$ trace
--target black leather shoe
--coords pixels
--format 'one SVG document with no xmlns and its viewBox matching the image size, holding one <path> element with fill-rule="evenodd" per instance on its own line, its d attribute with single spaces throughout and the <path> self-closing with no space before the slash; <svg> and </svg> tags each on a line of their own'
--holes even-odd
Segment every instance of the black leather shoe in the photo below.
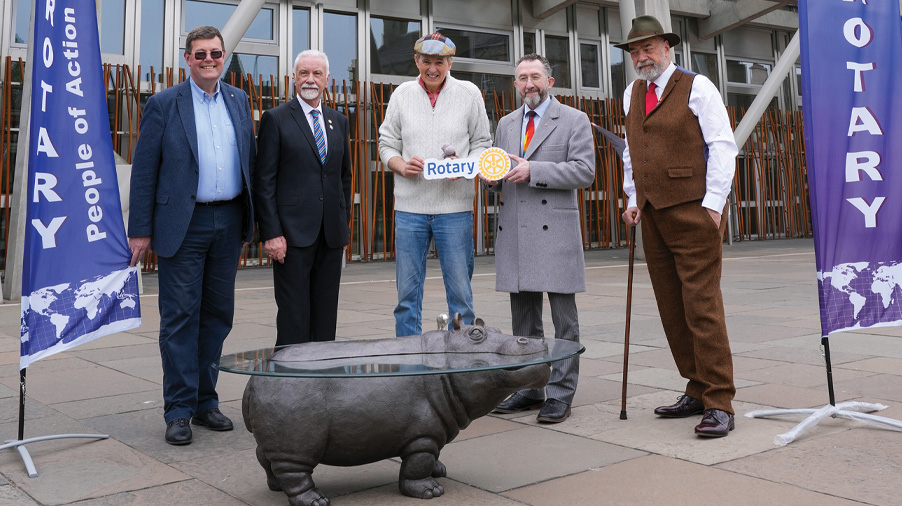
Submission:
<svg viewBox="0 0 902 506">
<path fill-rule="evenodd" d="M 710 409 L 705 411 L 700 424 L 695 427 L 695 432 L 698 436 L 709 437 L 724 437 L 728 435 L 729 431 L 734 430 L 735 426 L 734 421 L 734 415 L 719 409 Z"/>
<path fill-rule="evenodd" d="M 657 407 L 654 411 L 656 415 L 667 418 L 683 418 L 703 413 L 704 407 L 703 402 L 687 395 L 682 395 L 674 405 L 664 406 Z"/>
<path fill-rule="evenodd" d="M 167 428 L 165 434 L 165 440 L 168 444 L 175 445 L 186 445 L 192 443 L 192 431 L 189 425 L 188 419 L 183 418 L 179 418 L 167 424 Z"/>
<path fill-rule="evenodd" d="M 215 408 L 200 415 L 195 415 L 192 419 L 192 424 L 197 425 L 204 426 L 211 430 L 218 431 L 229 431 L 233 429 L 233 424 L 231 420 L 221 413 L 219 409 Z"/>
<path fill-rule="evenodd" d="M 507 399 L 503 401 L 494 409 L 494 413 L 510 414 L 528 410 L 537 409 L 543 406 L 544 402 L 543 400 L 530 399 L 517 392 L 512 395 Z"/>
<path fill-rule="evenodd" d="M 571 414 L 571 410 L 570 406 L 563 402 L 555 399 L 548 399 L 545 402 L 537 417 L 537 422 L 548 423 L 559 423 L 565 421 Z"/>
</svg>

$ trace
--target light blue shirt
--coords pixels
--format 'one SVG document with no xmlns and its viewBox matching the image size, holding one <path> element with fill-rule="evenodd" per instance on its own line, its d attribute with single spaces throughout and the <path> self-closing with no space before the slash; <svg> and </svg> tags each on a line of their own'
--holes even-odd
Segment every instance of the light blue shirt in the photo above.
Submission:
<svg viewBox="0 0 902 506">
<path fill-rule="evenodd" d="M 531 110 L 535 112 L 533 138 L 538 130 L 541 118 L 547 110 L 551 102 L 551 97 L 550 95 L 534 109 L 530 109 L 528 106 L 524 107 L 524 112 L 522 121 L 520 141 L 521 139 L 521 156 L 524 151 L 522 146 L 525 136 L 529 118 L 526 113 Z"/>
<path fill-rule="evenodd" d="M 196 202 L 206 202 L 235 199 L 242 193 L 241 171 L 235 130 L 222 94 L 219 84 L 212 96 L 200 89 L 193 80 L 190 80 L 192 93 L 198 146 L 199 179 L 196 198 Z"/>
</svg>

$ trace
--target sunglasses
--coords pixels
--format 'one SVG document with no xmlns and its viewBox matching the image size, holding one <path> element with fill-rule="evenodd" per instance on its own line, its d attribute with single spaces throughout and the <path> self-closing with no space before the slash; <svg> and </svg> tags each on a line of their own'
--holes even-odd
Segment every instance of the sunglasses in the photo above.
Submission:
<svg viewBox="0 0 902 506">
<path fill-rule="evenodd" d="M 208 52 L 204 50 L 199 50 L 194 53 L 194 58 L 201 61 L 206 59 Z M 209 53 L 211 58 L 215 60 L 221 58 L 223 55 L 223 51 L 219 50 L 214 50 Z"/>
</svg>

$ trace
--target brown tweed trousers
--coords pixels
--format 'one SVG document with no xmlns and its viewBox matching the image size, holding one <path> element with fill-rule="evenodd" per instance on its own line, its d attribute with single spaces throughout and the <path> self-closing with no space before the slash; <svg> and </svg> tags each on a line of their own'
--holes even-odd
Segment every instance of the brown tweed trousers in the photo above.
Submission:
<svg viewBox="0 0 902 506">
<path fill-rule="evenodd" d="M 722 239 L 727 217 L 724 207 L 719 230 L 701 204 L 705 191 L 705 165 L 704 143 L 698 121 L 687 105 L 693 76 L 678 69 L 667 84 L 657 107 L 646 117 L 645 112 L 646 80 L 635 81 L 626 127 L 636 187 L 637 203 L 641 210 L 642 238 L 648 269 L 665 333 L 675 362 L 682 377 L 687 379 L 686 394 L 703 402 L 705 409 L 718 409 L 734 414 L 731 402 L 735 394 L 731 353 L 728 339 L 721 291 Z"/>
</svg>

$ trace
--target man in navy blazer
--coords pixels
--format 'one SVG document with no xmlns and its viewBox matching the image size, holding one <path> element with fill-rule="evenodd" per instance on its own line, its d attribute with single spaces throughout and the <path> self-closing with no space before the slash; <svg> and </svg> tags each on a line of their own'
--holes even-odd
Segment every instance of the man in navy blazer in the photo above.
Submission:
<svg viewBox="0 0 902 506">
<path fill-rule="evenodd" d="M 205 26 L 193 29 L 187 36 L 184 56 L 190 71 L 190 79 L 151 97 L 145 106 L 132 169 L 128 234 L 133 266 L 151 249 L 158 255 L 160 327 L 159 340 L 163 371 L 164 418 L 167 425 L 165 442 L 177 445 L 189 444 L 193 438 L 189 422 L 218 431 L 232 430 L 234 424 L 220 412 L 216 389 L 217 371 L 210 366 L 218 359 L 233 322 L 235 277 L 242 243 L 251 241 L 253 217 L 251 182 L 255 152 L 253 125 L 246 93 L 220 81 L 225 59 L 223 38 L 217 28 Z"/>
<path fill-rule="evenodd" d="M 328 58 L 322 51 L 308 50 L 300 53 L 295 60 L 294 74 L 296 97 L 287 103 L 267 111 L 261 118 L 258 138 L 254 197 L 260 234 L 266 252 L 273 260 L 274 291 L 278 308 L 276 345 L 335 340 L 339 289 L 343 249 L 349 242 L 349 221 L 352 191 L 351 154 L 349 146 L 349 124 L 346 116 L 324 105 L 321 98 L 330 74 Z"/>
</svg>

